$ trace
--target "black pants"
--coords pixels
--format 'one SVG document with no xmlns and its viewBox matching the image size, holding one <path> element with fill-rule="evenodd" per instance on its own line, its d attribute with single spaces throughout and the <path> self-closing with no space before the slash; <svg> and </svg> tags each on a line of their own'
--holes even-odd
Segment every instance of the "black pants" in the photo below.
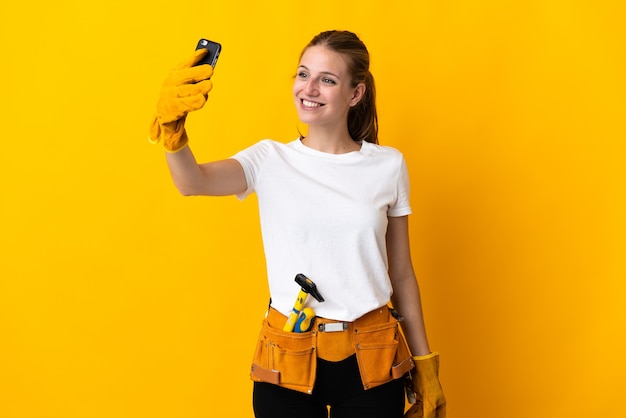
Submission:
<svg viewBox="0 0 626 418">
<path fill-rule="evenodd" d="M 254 382 L 253 405 L 256 418 L 327 418 L 330 405 L 330 418 L 403 418 L 405 402 L 404 393 L 404 379 L 398 379 L 377 387 L 365 391 L 361 381 L 355 354 L 345 360 L 338 362 L 331 362 L 318 359 L 316 380 L 313 395 L 306 394 L 266 383 Z"/>
</svg>

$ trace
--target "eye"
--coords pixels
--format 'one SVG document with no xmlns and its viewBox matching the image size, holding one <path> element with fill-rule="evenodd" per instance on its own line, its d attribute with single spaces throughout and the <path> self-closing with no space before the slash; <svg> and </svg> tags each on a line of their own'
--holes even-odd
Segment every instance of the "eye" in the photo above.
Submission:
<svg viewBox="0 0 626 418">
<path fill-rule="evenodd" d="M 336 83 L 337 82 L 332 79 L 328 78 L 322 78 L 322 81 L 324 84 L 335 85 Z"/>
<path fill-rule="evenodd" d="M 297 77 L 303 79 L 304 79 L 308 78 L 308 74 L 307 73 L 303 71 L 299 71 L 297 74 Z"/>
</svg>

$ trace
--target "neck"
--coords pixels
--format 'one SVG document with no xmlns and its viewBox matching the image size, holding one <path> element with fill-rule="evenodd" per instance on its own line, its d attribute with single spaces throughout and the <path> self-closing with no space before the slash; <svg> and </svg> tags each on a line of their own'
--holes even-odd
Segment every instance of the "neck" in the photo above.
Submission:
<svg viewBox="0 0 626 418">
<path fill-rule="evenodd" d="M 335 130 L 326 130 L 320 127 L 309 126 L 309 131 L 307 136 L 302 138 L 302 142 L 308 147 L 322 152 L 334 154 L 339 154 L 357 151 L 361 149 L 361 144 L 353 140 L 350 136 L 346 127 L 345 131 L 338 132 Z"/>
</svg>

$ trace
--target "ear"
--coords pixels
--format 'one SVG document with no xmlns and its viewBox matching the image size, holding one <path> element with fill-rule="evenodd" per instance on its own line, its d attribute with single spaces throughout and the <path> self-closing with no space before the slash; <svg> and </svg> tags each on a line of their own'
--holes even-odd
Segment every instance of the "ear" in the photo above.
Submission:
<svg viewBox="0 0 626 418">
<path fill-rule="evenodd" d="M 364 96 L 366 89 L 366 87 L 364 83 L 359 83 L 354 89 L 352 98 L 351 98 L 350 102 L 350 106 L 353 107 L 357 105 L 361 100 Z"/>
</svg>

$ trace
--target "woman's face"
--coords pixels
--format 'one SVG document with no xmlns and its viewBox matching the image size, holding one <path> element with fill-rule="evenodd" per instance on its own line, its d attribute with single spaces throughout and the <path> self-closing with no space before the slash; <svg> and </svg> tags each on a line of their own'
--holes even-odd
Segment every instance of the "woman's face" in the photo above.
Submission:
<svg viewBox="0 0 626 418">
<path fill-rule="evenodd" d="M 323 46 L 312 46 L 305 50 L 300 61 L 293 87 L 293 91 L 296 108 L 301 121 L 310 125 L 336 126 L 347 125 L 348 110 L 359 102 L 365 90 L 365 85 L 361 83 L 356 87 L 352 87 L 352 80 L 346 63 L 342 55 Z"/>
</svg>

